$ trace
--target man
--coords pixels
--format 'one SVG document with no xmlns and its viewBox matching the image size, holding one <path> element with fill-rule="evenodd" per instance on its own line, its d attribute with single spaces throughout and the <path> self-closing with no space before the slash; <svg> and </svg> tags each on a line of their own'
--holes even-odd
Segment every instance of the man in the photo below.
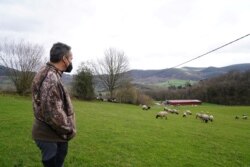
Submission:
<svg viewBox="0 0 250 167">
<path fill-rule="evenodd" d="M 52 47 L 50 51 L 50 60 L 36 75 L 33 81 L 32 86 L 32 97 L 34 116 L 34 120 L 32 132 L 32 136 L 41 151 L 42 155 L 42 162 L 45 167 L 59 167 L 63 166 L 64 160 L 67 154 L 68 146 L 68 141 L 74 137 L 76 133 L 75 122 L 75 116 L 71 102 L 70 97 L 66 90 L 61 81 L 61 77 L 63 72 L 71 72 L 72 68 L 72 61 L 73 57 L 71 51 L 71 47 L 65 44 L 61 43 L 55 43 Z"/>
</svg>

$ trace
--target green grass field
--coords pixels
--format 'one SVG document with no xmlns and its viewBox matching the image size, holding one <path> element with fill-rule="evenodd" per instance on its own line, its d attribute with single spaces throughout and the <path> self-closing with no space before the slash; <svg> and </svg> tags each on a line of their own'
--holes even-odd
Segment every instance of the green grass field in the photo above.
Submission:
<svg viewBox="0 0 250 167">
<path fill-rule="evenodd" d="M 144 111 L 138 106 L 103 102 L 85 102 L 73 100 L 73 103 L 77 119 L 77 127 L 78 133 L 76 137 L 70 142 L 68 155 L 65 162 L 65 167 L 90 167 L 94 166 L 101 167 L 172 167 L 250 167 L 250 120 L 234 119 L 235 116 L 245 114 L 250 115 L 250 107 L 239 106 L 233 107 L 205 104 L 196 107 L 188 106 L 180 107 L 180 110 L 188 109 L 192 111 L 193 115 L 183 119 L 181 115 L 169 115 L 168 120 L 162 119 L 155 119 L 155 114 L 164 108 L 161 106 L 152 106 L 152 110 Z M 40 159 L 40 153 L 38 149 L 31 138 L 31 131 L 33 119 L 32 106 L 31 101 L 29 97 L 24 97 L 5 95 L 0 95 L 0 167 L 25 166 L 31 166 L 29 167 L 41 166 Z M 215 122 L 204 123 L 194 117 L 195 113 L 199 111 L 208 111 L 215 116 Z"/>
<path fill-rule="evenodd" d="M 185 84 L 188 82 L 192 85 L 196 83 L 197 83 L 197 81 L 185 80 L 181 80 L 174 79 L 170 80 L 156 84 L 155 85 L 159 87 L 168 87 L 173 86 L 177 87 L 180 86 L 185 87 Z"/>
</svg>

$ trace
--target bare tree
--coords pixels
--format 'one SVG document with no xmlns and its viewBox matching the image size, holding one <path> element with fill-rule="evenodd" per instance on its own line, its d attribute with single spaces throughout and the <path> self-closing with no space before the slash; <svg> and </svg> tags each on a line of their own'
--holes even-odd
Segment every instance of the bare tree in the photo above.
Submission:
<svg viewBox="0 0 250 167">
<path fill-rule="evenodd" d="M 16 41 L 4 40 L 4 41 L 0 43 L 0 65 L 5 66 L 7 70 L 7 74 L 14 84 L 16 88 L 17 93 L 21 95 L 22 95 L 30 91 L 31 84 L 36 71 L 40 68 L 41 64 L 43 61 L 44 48 L 41 46 L 37 44 L 32 44 L 23 40 Z"/>
<path fill-rule="evenodd" d="M 112 48 L 110 48 L 106 50 L 104 54 L 105 55 L 103 59 L 97 61 L 97 64 L 93 67 L 97 76 L 98 76 L 99 80 L 104 88 L 110 93 L 110 97 L 113 98 L 113 94 L 114 90 L 120 86 L 124 81 L 125 80 L 127 80 L 126 72 L 128 71 L 129 62 L 123 51 L 117 51 L 119 50 Z"/>
</svg>

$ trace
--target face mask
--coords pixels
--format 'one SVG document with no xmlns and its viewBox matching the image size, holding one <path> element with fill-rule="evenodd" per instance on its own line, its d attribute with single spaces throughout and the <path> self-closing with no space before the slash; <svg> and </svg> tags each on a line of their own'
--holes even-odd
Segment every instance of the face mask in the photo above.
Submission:
<svg viewBox="0 0 250 167">
<path fill-rule="evenodd" d="M 67 67 L 65 71 L 66 72 L 70 73 L 72 71 L 73 67 L 72 63 L 70 63 Z M 70 61 L 66 58 L 68 61 L 68 62 Z M 65 61 L 64 64 L 66 65 Z"/>
<path fill-rule="evenodd" d="M 65 72 L 71 73 L 70 72 L 72 71 L 73 67 L 72 63 L 70 63 L 66 69 Z"/>
</svg>

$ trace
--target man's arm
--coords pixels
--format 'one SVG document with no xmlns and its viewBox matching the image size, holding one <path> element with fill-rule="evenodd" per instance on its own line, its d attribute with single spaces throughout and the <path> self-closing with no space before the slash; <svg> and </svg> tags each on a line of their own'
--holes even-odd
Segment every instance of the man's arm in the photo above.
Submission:
<svg viewBox="0 0 250 167">
<path fill-rule="evenodd" d="M 62 135 L 66 135 L 72 133 L 73 129 L 70 125 L 70 123 L 68 120 L 68 118 L 63 108 L 63 101 L 59 91 L 60 91 L 56 83 L 55 83 L 44 89 L 43 89 L 41 93 L 42 99 L 42 104 L 41 102 L 42 109 L 44 116 L 44 121 L 54 129 L 58 134 Z"/>
</svg>

